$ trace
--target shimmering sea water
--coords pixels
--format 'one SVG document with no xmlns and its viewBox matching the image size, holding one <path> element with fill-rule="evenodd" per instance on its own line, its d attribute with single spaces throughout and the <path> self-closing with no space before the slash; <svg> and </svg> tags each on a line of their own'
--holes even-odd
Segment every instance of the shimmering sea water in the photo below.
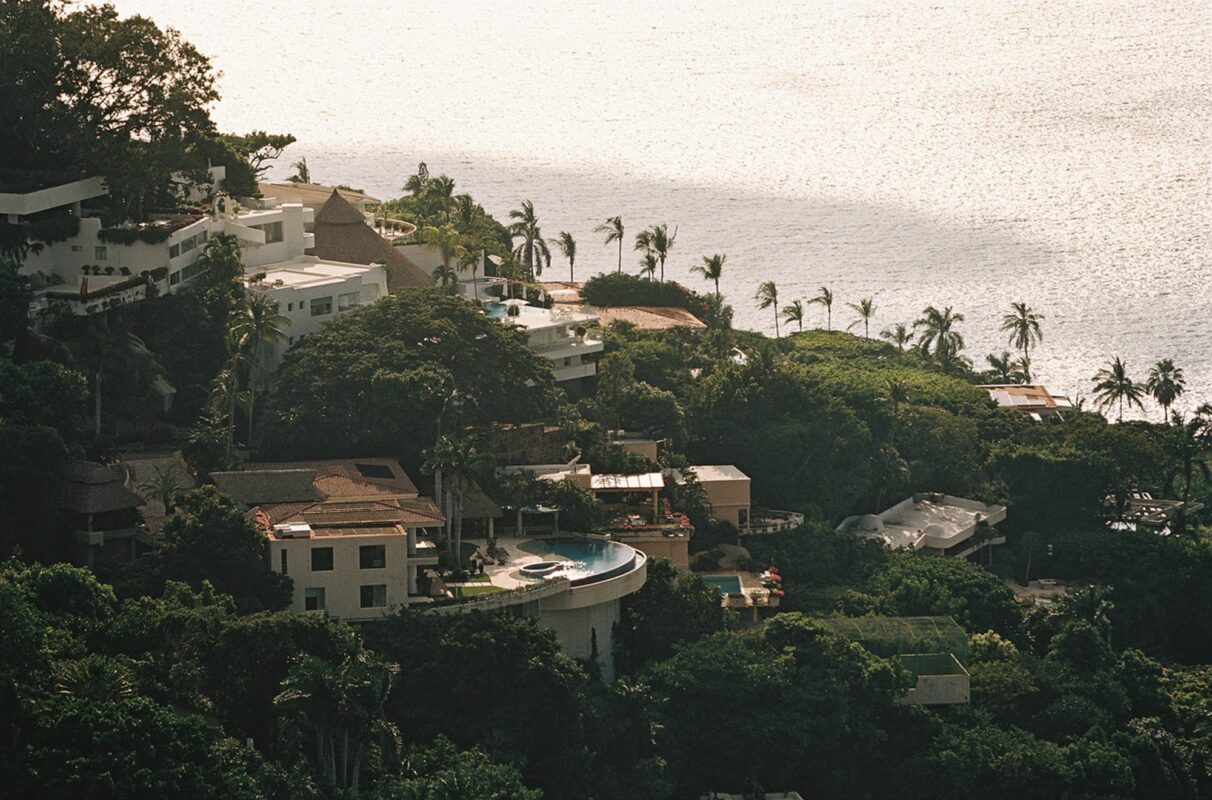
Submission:
<svg viewBox="0 0 1212 800">
<path fill-rule="evenodd" d="M 615 265 L 615 250 L 603 247 L 591 228 L 609 215 L 621 214 L 630 233 L 656 221 L 679 227 L 668 276 L 696 284 L 688 269 L 706 252 L 728 254 L 724 290 L 742 326 L 773 331 L 773 319 L 750 299 L 760 281 L 773 278 L 787 301 L 830 285 L 839 299 L 833 318 L 845 326 L 853 316 L 843 303 L 874 296 L 877 328 L 913 319 L 925 304 L 950 305 L 964 314 L 969 354 L 977 358 L 1006 346 L 997 324 L 1010 301 L 1024 300 L 1047 317 L 1035 370 L 1054 390 L 1089 395 L 1090 376 L 1112 355 L 1122 355 L 1138 380 L 1158 358 L 1171 357 L 1186 371 L 1192 398 L 1212 399 L 1212 174 L 1212 3 L 1159 0 L 1040 2 L 663 2 L 416 3 L 376 2 L 117 0 L 118 7 L 178 28 L 224 72 L 215 117 L 223 129 L 292 131 L 299 139 L 275 174 L 283 177 L 291 159 L 305 155 L 316 179 L 357 185 L 380 197 L 394 197 L 419 160 L 450 176 L 500 218 L 524 198 L 533 199 L 547 235 L 570 230 L 580 242 L 578 278 Z M 625 269 L 638 270 L 636 254 L 625 252 Z"/>
</svg>

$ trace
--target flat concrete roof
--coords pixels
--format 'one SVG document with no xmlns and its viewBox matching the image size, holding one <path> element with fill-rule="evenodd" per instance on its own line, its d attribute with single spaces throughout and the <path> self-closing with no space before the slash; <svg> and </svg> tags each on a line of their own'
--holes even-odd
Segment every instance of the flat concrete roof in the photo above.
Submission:
<svg viewBox="0 0 1212 800">
<path fill-rule="evenodd" d="M 750 481 L 750 477 L 734 465 L 692 465 L 686 469 L 694 473 L 700 483 L 719 482 Z"/>
<path fill-rule="evenodd" d="M 837 532 L 849 532 L 865 538 L 881 540 L 892 549 L 947 549 L 970 538 L 981 521 L 992 525 L 1005 519 L 1005 506 L 987 505 L 978 501 L 941 494 L 919 494 L 905 500 L 878 514 L 857 515 L 846 518 L 837 528 Z"/>
<path fill-rule="evenodd" d="M 282 287 L 298 289 L 310 288 L 343 282 L 354 276 L 361 276 L 375 269 L 383 269 L 374 265 L 362 265 L 343 262 L 327 261 L 307 256 L 302 256 L 291 260 L 268 265 L 264 270 L 265 278 L 258 286 L 267 289 L 278 288 L 273 285 L 278 281 L 282 281 Z"/>
<path fill-rule="evenodd" d="M 0 214 L 28 215 L 109 194 L 101 177 L 91 177 L 42 187 L 35 182 L 30 184 L 30 190 L 18 192 L 0 192 Z"/>
</svg>

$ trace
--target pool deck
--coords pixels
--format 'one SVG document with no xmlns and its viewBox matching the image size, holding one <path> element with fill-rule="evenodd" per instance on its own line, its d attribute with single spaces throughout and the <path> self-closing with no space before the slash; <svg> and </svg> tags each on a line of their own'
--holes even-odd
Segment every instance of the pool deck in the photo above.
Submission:
<svg viewBox="0 0 1212 800">
<path fill-rule="evenodd" d="M 492 563 L 485 563 L 484 572 L 494 586 L 507 590 L 536 585 L 540 581 L 533 577 L 525 577 L 518 572 L 522 566 L 550 560 L 560 561 L 568 560 L 561 556 L 545 552 L 535 553 L 537 542 L 541 541 L 541 537 L 524 537 L 522 538 L 498 538 L 496 542 L 497 549 L 506 551 L 508 558 L 506 564 Z M 488 556 L 487 540 L 482 539 L 465 540 L 478 545 L 480 554 Z M 552 538 L 579 538 L 571 534 L 567 534 Z"/>
</svg>

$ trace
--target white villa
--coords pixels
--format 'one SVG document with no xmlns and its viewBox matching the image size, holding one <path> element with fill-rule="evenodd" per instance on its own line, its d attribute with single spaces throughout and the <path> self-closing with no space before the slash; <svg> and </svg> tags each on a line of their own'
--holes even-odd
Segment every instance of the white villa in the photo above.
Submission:
<svg viewBox="0 0 1212 800">
<path fill-rule="evenodd" d="M 85 203 L 108 194 L 102 179 L 96 177 L 63 183 L 30 183 L 18 192 L 0 193 L 0 211 L 10 224 L 44 224 L 51 218 L 71 234 L 27 254 L 22 270 L 31 277 L 35 290 L 32 312 L 55 307 L 83 316 L 147 297 L 150 286 L 159 292 L 172 292 L 189 283 L 201 271 L 197 263 L 207 240 L 220 233 L 235 236 L 241 243 L 244 263 L 251 273 L 256 268 L 301 257 L 314 243 L 314 236 L 305 230 L 315 212 L 299 204 L 247 200 L 243 206 L 228 197 L 218 196 L 207 213 L 153 215 L 152 219 L 136 225 L 105 227 L 101 218 L 85 209 Z M 211 168 L 213 181 L 223 180 L 223 167 Z"/>
<path fill-rule="evenodd" d="M 549 309 L 531 305 L 525 301 L 516 299 L 503 301 L 492 299 L 484 303 L 486 315 L 502 320 L 503 324 L 524 329 L 528 335 L 528 345 L 531 350 L 551 361 L 555 380 L 559 382 L 591 377 L 596 374 L 596 363 L 586 357 L 603 352 L 603 340 L 588 335 L 588 327 L 597 321 L 596 316 L 571 310 L 557 306 Z"/>
<path fill-rule="evenodd" d="M 286 349 L 316 331 L 335 316 L 388 295 L 386 272 L 382 265 L 362 265 L 323 260 L 310 256 L 299 257 L 270 265 L 261 272 L 245 276 L 250 290 L 266 293 L 278 303 L 279 313 L 291 322 L 283 331 L 288 337 L 285 342 L 272 345 L 260 356 L 270 370 L 276 369 Z"/>
<path fill-rule="evenodd" d="M 979 501 L 942 494 L 917 494 L 878 514 L 857 515 L 846 518 L 835 528 L 839 532 L 850 532 L 862 538 L 879 540 L 892 549 L 927 549 L 958 557 L 967 557 L 988 547 L 1006 542 L 1004 536 L 994 534 L 992 526 L 1006 519 L 1006 507 L 997 505 L 987 505 Z M 987 532 L 978 536 L 982 529 Z"/>
</svg>

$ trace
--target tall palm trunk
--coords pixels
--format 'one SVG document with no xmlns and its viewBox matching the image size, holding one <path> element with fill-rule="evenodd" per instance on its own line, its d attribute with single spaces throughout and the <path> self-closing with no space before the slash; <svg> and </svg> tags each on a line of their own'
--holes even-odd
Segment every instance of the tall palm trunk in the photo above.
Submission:
<svg viewBox="0 0 1212 800">
<path fill-rule="evenodd" d="M 775 314 L 776 338 L 780 338 L 779 325 L 779 318 L 777 306 L 777 302 L 775 305 Z"/>
<path fill-rule="evenodd" d="M 718 304 L 721 298 L 719 286 L 719 279 L 715 277 L 714 281 L 715 287 L 715 292 L 717 300 Z"/>
<path fill-rule="evenodd" d="M 618 265 L 617 272 L 621 273 L 622 265 L 622 251 L 623 245 L 622 238 L 620 235 L 619 239 L 618 252 Z"/>
<path fill-rule="evenodd" d="M 94 408 L 94 422 L 95 436 L 99 438 L 101 435 L 101 413 L 102 403 L 101 396 L 102 376 L 99 368 L 95 375 Z"/>
</svg>

